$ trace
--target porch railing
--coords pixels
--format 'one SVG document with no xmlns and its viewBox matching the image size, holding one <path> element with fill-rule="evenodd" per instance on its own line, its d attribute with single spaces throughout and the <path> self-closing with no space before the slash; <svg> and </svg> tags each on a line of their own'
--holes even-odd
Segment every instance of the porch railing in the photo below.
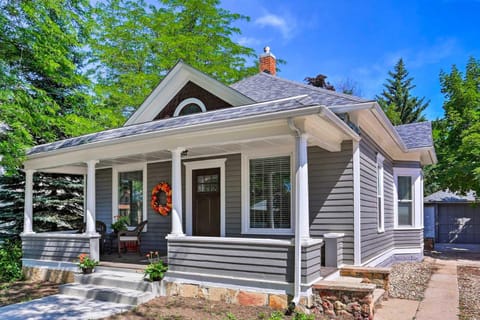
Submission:
<svg viewBox="0 0 480 320">
<path fill-rule="evenodd" d="M 263 282 L 268 282 L 271 289 L 276 283 L 278 289 L 283 289 L 293 283 L 295 262 L 293 241 L 289 240 L 260 239 L 256 238 L 194 237 L 189 236 L 175 237 L 168 236 L 168 263 L 169 267 L 168 276 L 178 278 L 210 282 L 218 282 L 220 278 L 222 283 L 252 286 L 258 287 Z M 320 278 L 321 248 L 324 242 L 320 239 L 314 239 L 302 245 L 302 266 L 301 271 L 303 285 Z"/>
</svg>

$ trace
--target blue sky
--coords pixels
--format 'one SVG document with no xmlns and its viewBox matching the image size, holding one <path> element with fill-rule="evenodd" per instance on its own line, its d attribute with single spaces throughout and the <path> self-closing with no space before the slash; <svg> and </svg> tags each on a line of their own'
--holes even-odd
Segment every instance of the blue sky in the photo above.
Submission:
<svg viewBox="0 0 480 320">
<path fill-rule="evenodd" d="M 443 115 L 443 96 L 440 91 L 439 74 L 441 70 L 449 72 L 455 63 L 462 71 L 470 55 L 480 59 L 480 24 L 477 19 L 480 12 L 480 0 L 396 1 L 348 1 L 344 0 L 326 1 L 298 1 L 277 0 L 271 1 L 237 0 L 223 0 L 221 6 L 233 12 L 244 14 L 251 17 L 250 22 L 243 22 L 238 24 L 242 31 L 242 35 L 236 37 L 235 41 L 253 48 L 259 53 L 263 52 L 263 47 L 268 44 L 276 57 L 286 60 L 288 64 L 281 66 L 280 77 L 302 82 L 306 76 L 314 76 L 320 73 L 327 75 L 330 82 L 335 84 L 348 79 L 358 83 L 363 97 L 372 98 L 381 91 L 387 75 L 399 58 L 403 57 L 407 68 L 417 87 L 412 94 L 431 100 L 430 105 L 426 113 L 428 119 L 434 119 Z"/>
</svg>

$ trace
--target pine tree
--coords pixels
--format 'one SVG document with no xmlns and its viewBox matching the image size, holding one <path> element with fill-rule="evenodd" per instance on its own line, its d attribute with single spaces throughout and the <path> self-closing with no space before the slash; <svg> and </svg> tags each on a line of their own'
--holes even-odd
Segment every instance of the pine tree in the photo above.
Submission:
<svg viewBox="0 0 480 320">
<path fill-rule="evenodd" d="M 401 57 L 394 67 L 394 71 L 388 71 L 389 78 L 384 85 L 385 88 L 381 94 L 376 96 L 377 101 L 394 125 L 398 125 L 424 121 L 426 120 L 423 114 L 424 110 L 428 107 L 429 101 L 424 102 L 425 98 L 420 98 L 412 96 L 410 91 L 416 87 L 413 83 L 413 77 L 409 77 L 409 73 L 406 68 L 402 58 Z"/>
</svg>

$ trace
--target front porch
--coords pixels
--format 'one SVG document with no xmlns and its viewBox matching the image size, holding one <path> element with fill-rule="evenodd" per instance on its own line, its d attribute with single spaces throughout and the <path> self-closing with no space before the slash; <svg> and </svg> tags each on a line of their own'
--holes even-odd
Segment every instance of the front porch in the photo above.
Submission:
<svg viewBox="0 0 480 320">
<path fill-rule="evenodd" d="M 129 193 L 139 192 L 137 207 L 139 219 L 148 220 L 141 244 L 143 253 L 155 250 L 168 255 L 168 277 L 177 281 L 213 282 L 223 285 L 253 287 L 265 290 L 278 290 L 296 296 L 307 291 L 315 281 L 321 278 L 321 249 L 324 243 L 321 237 L 312 238 L 310 234 L 309 166 L 309 148 L 327 153 L 344 152 L 343 140 L 359 138 L 344 122 L 336 123 L 326 109 L 314 107 L 301 112 L 314 112 L 311 116 L 278 119 L 272 118 L 260 124 L 252 123 L 200 131 L 173 134 L 148 136 L 141 140 L 128 139 L 113 145 L 97 146 L 59 153 L 54 151 L 32 156 L 26 163 L 25 225 L 22 236 L 24 249 L 24 266 L 43 265 L 76 271 L 75 261 L 80 253 L 88 253 L 93 259 L 103 261 L 100 254 L 99 235 L 95 229 L 95 220 L 103 221 L 108 228 L 124 207 L 120 207 L 120 180 L 131 178 L 121 173 L 139 172 L 132 184 L 141 186 Z M 32 178 L 35 171 L 57 172 L 86 175 L 85 233 L 81 234 L 38 234 L 33 232 Z M 208 225 L 210 220 L 203 214 L 207 207 L 196 208 L 194 201 L 201 190 L 195 171 L 218 168 L 217 186 L 207 188 L 210 193 L 218 192 L 218 232 L 216 236 L 198 236 L 203 232 L 199 225 Z M 150 190 L 161 181 L 171 182 L 172 192 L 172 210 L 166 218 L 150 209 Z M 327 250 L 327 266 L 337 267 L 343 258 L 342 234 L 333 241 L 328 241 L 335 248 Z M 257 180 L 260 186 L 267 182 L 270 187 L 252 187 Z M 254 159 L 280 159 L 267 162 Z"/>
</svg>

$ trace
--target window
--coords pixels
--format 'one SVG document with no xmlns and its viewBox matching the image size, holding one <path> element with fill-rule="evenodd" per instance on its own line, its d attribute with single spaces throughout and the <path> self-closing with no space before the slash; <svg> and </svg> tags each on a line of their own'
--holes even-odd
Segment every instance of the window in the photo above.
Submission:
<svg viewBox="0 0 480 320">
<path fill-rule="evenodd" d="M 395 208 L 395 228 L 419 228 L 423 227 L 423 185 L 423 181 L 420 168 L 394 168 L 394 188 Z"/>
<path fill-rule="evenodd" d="M 292 190 L 290 156 L 275 157 L 248 159 L 248 195 L 246 203 L 247 208 L 243 210 L 247 217 L 247 232 L 258 233 L 266 233 L 291 232 L 292 228 L 291 213 L 291 196 Z"/>
<path fill-rule="evenodd" d="M 381 154 L 377 154 L 377 162 L 376 166 L 377 176 L 377 228 L 378 232 L 384 232 L 384 168 L 383 166 L 384 158 Z"/>
<path fill-rule="evenodd" d="M 398 194 L 398 226 L 413 226 L 413 205 L 412 182 L 412 176 L 397 176 Z"/>
<path fill-rule="evenodd" d="M 113 167 L 113 174 L 112 221 L 116 221 L 119 216 L 127 217 L 129 227 L 135 227 L 147 218 L 146 210 L 146 198 L 147 194 L 146 187 L 146 164 L 133 164 L 131 165 L 119 166 Z"/>
<path fill-rule="evenodd" d="M 206 108 L 203 102 L 200 100 L 196 98 L 188 98 L 179 103 L 177 107 L 174 112 L 174 117 L 188 115 L 196 113 L 205 112 L 206 112 Z"/>
</svg>

